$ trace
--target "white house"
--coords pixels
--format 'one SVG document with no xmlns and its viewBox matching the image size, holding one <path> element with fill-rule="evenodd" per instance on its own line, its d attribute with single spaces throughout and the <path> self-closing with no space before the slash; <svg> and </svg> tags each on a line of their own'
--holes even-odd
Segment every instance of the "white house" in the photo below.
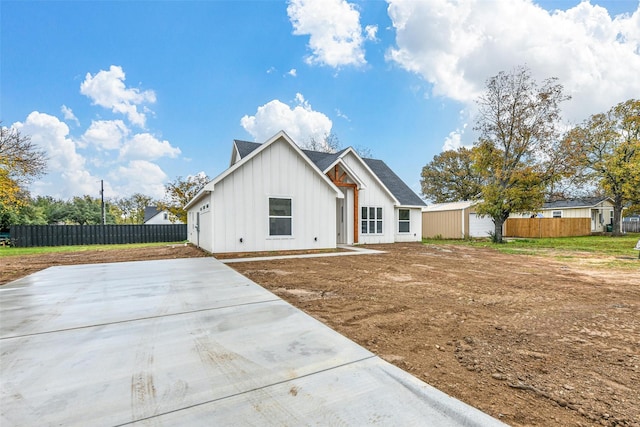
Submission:
<svg viewBox="0 0 640 427">
<path fill-rule="evenodd" d="M 602 232 L 607 231 L 607 225 L 613 224 L 613 200 L 608 197 L 587 197 L 589 198 L 567 199 L 559 200 L 545 203 L 537 216 L 547 218 L 590 218 L 591 222 L 591 232 Z M 529 213 L 514 215 L 512 217 L 528 217 Z"/>
<path fill-rule="evenodd" d="M 167 211 L 163 211 L 159 210 L 156 206 L 146 206 L 144 212 L 144 218 L 143 223 L 147 225 L 159 225 L 178 224 L 182 224 L 182 222 L 176 219 L 172 222 Z"/>
<path fill-rule="evenodd" d="M 421 212 L 424 202 L 381 160 L 363 159 L 350 147 L 335 153 L 324 153 L 300 149 L 286 133 L 282 131 L 262 144 L 236 140 L 233 145 L 230 167 L 206 185 L 185 207 L 188 213 L 188 240 L 207 251 L 215 253 L 335 248 L 339 244 L 368 244 L 407 241 L 420 241 L 422 236 Z"/>
</svg>

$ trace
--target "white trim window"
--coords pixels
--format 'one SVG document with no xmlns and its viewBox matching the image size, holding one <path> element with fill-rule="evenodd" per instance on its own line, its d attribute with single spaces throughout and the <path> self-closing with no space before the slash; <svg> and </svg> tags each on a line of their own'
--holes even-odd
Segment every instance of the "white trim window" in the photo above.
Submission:
<svg viewBox="0 0 640 427">
<path fill-rule="evenodd" d="M 408 209 L 399 209 L 398 212 L 398 232 L 401 233 L 410 233 L 410 210 Z"/>
<path fill-rule="evenodd" d="M 361 209 L 361 234 L 383 234 L 383 207 L 370 207 L 362 206 Z"/>
<path fill-rule="evenodd" d="M 292 202 L 291 198 L 273 198 L 269 197 L 269 236 L 292 236 Z"/>
<path fill-rule="evenodd" d="M 552 217 L 555 218 L 562 218 L 562 211 L 560 210 L 555 210 L 557 211 L 552 211 Z"/>
</svg>

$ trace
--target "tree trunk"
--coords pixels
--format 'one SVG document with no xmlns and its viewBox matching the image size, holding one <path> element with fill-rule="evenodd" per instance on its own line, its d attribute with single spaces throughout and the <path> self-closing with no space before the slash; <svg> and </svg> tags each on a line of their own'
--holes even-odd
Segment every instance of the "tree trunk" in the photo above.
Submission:
<svg viewBox="0 0 640 427">
<path fill-rule="evenodd" d="M 495 226 L 494 231 L 494 243 L 503 243 L 503 225 L 505 220 L 502 218 L 494 218 L 493 221 Z"/>
<path fill-rule="evenodd" d="M 612 228 L 612 235 L 617 236 L 622 235 L 621 228 L 621 221 L 623 205 L 623 200 L 621 196 L 616 196 L 614 199 L 613 219 Z"/>
</svg>

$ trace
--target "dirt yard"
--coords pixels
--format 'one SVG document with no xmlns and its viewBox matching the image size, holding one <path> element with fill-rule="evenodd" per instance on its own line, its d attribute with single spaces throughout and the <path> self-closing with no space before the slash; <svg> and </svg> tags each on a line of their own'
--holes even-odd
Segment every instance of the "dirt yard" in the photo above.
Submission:
<svg viewBox="0 0 640 427">
<path fill-rule="evenodd" d="M 519 426 L 572 426 L 605 425 L 640 426 L 640 260 L 637 269 L 617 270 L 594 268 L 588 263 L 555 261 L 551 258 L 501 254 L 493 250 L 463 246 L 436 246 L 416 244 L 372 245 L 388 252 L 384 254 L 267 261 L 232 264 L 234 268 L 368 349 L 441 390 L 490 414 L 508 424 Z M 203 254 L 191 247 L 167 247 L 128 251 L 64 254 L 1 259 L 1 283 L 50 265 L 199 256 Z"/>
</svg>

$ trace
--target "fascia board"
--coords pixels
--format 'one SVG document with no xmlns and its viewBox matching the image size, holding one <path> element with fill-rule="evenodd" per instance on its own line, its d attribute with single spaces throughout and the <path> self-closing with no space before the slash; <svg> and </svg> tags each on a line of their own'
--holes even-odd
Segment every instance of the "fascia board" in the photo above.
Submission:
<svg viewBox="0 0 640 427">
<path fill-rule="evenodd" d="M 379 185 L 384 189 L 394 202 L 394 205 L 400 205 L 400 203 L 397 199 L 393 194 L 384 184 L 357 153 L 352 147 L 348 147 L 339 157 L 341 159 L 345 157 L 348 153 L 352 153 L 358 160 L 362 165 L 374 178 Z"/>
<path fill-rule="evenodd" d="M 336 165 L 340 164 L 343 168 L 356 183 L 358 185 L 358 189 L 366 189 L 366 185 L 364 183 L 354 171 L 343 161 L 341 157 L 340 157 L 322 172 L 326 175 L 331 169 L 333 169 Z"/>
</svg>

